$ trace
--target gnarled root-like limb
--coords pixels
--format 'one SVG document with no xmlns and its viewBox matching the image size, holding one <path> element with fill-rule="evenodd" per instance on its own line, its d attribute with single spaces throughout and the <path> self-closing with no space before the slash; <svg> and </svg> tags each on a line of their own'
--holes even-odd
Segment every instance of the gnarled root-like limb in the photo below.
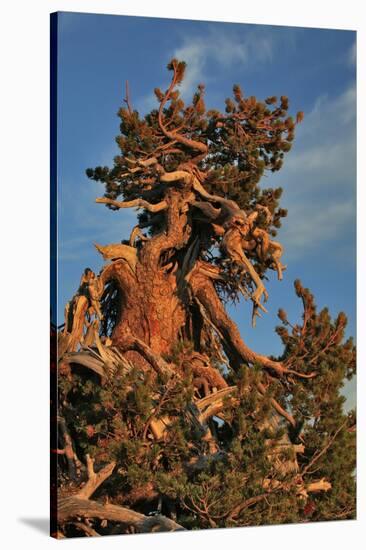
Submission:
<svg viewBox="0 0 366 550">
<path fill-rule="evenodd" d="M 93 274 L 89 281 L 88 285 L 88 289 L 91 306 L 95 314 L 100 321 L 103 317 L 100 306 L 100 300 L 103 294 L 104 289 L 104 285 L 101 279 L 97 275 L 97 277 Z"/>
<path fill-rule="evenodd" d="M 77 521 L 73 521 L 72 524 L 74 526 L 81 531 L 84 532 L 87 537 L 97 537 L 102 536 L 97 532 L 91 527 L 85 523 L 84 523 Z"/>
<path fill-rule="evenodd" d="M 252 280 L 257 287 L 251 297 L 254 305 L 253 310 L 252 323 L 255 324 L 255 318 L 258 313 L 258 309 L 260 309 L 264 312 L 268 312 L 261 303 L 261 297 L 264 296 L 264 301 L 267 301 L 268 297 L 268 293 L 263 283 L 251 262 L 244 253 L 243 248 L 243 237 L 245 234 L 245 230 L 239 226 L 234 226 L 228 230 L 224 236 L 222 243 L 222 247 L 229 258 L 235 263 L 243 268 L 248 272 Z"/>
<path fill-rule="evenodd" d="M 270 250 L 272 260 L 278 275 L 278 280 L 282 280 L 283 276 L 282 271 L 286 269 L 285 265 L 281 263 L 281 259 L 283 252 L 283 247 L 280 243 L 271 240 L 269 244 L 269 252 Z"/>
<path fill-rule="evenodd" d="M 214 393 L 195 402 L 195 406 L 196 406 L 199 412 L 198 419 L 200 423 L 204 423 L 208 421 L 212 416 L 219 416 L 226 404 L 231 403 L 233 404 L 237 402 L 237 393 L 238 389 L 237 386 L 232 386 L 220 390 Z"/>
<path fill-rule="evenodd" d="M 125 208 L 132 208 L 134 207 L 139 208 L 143 208 L 153 213 L 159 212 L 168 209 L 168 203 L 164 200 L 156 204 L 152 204 L 145 200 L 140 198 L 129 201 L 118 201 L 108 198 L 104 197 L 96 198 L 96 202 L 113 206 L 118 209 Z"/>
<path fill-rule="evenodd" d="M 304 374 L 288 369 L 280 362 L 271 359 L 266 356 L 256 353 L 247 346 L 246 346 L 241 337 L 238 327 L 228 316 L 221 301 L 218 296 L 214 287 L 213 283 L 207 275 L 200 271 L 200 264 L 198 261 L 196 266 L 190 275 L 189 280 L 190 287 L 194 298 L 204 309 L 208 317 L 220 336 L 224 350 L 230 361 L 231 366 L 237 371 L 243 362 L 250 364 L 258 364 L 264 368 L 272 371 L 281 377 L 287 374 L 291 374 L 298 377 L 307 378 L 313 378 L 317 373 Z"/>
<path fill-rule="evenodd" d="M 187 169 L 179 169 L 172 172 L 163 172 L 160 176 L 160 181 L 163 183 L 173 183 L 177 181 L 183 181 L 187 186 L 190 185 L 193 191 L 194 191 L 204 198 L 211 202 L 217 203 L 221 205 L 220 209 L 215 208 L 211 204 L 195 200 L 193 195 L 191 204 L 201 210 L 209 220 L 215 220 L 219 219 L 223 223 L 235 216 L 240 217 L 244 222 L 246 218 L 246 214 L 240 209 L 235 201 L 224 198 L 218 195 L 213 195 L 207 192 L 196 175 L 195 171 L 190 171 Z"/>
<path fill-rule="evenodd" d="M 220 416 L 220 413 L 228 402 L 235 403 L 237 398 L 237 386 L 230 386 L 199 400 L 195 404 L 200 412 L 199 421 L 202 422 L 206 422 L 211 416 Z M 275 411 L 286 420 L 295 428 L 296 423 L 293 417 L 273 398 L 271 398 L 270 402 Z M 257 386 L 258 391 L 264 396 L 266 392 L 262 383 L 258 383 Z"/>
<path fill-rule="evenodd" d="M 184 530 L 184 528 L 170 519 L 160 515 L 152 517 L 148 517 L 127 508 L 111 504 L 103 504 L 89 499 L 96 490 L 112 473 L 115 466 L 114 462 L 107 465 L 97 473 L 94 472 L 94 461 L 87 455 L 87 466 L 88 480 L 84 486 L 76 495 L 68 497 L 64 497 L 59 500 L 58 507 L 58 521 L 61 525 L 73 519 L 85 518 L 112 521 L 120 524 L 126 528 L 133 527 L 136 532 L 144 533 L 158 531 L 171 531 Z"/>
<path fill-rule="evenodd" d="M 74 297 L 72 304 L 72 324 L 71 333 L 68 345 L 68 351 L 75 351 L 79 345 L 83 340 L 83 333 L 85 317 L 89 306 L 88 299 L 86 296 L 78 295 Z"/>
<path fill-rule="evenodd" d="M 207 355 L 196 352 L 193 352 L 186 356 L 182 364 L 183 370 L 187 372 L 191 372 L 193 375 L 193 379 L 194 385 L 201 383 L 205 384 L 206 381 L 208 391 L 205 395 L 211 394 L 213 387 L 217 390 L 229 387 L 227 383 L 223 377 L 216 368 L 212 367 L 208 358 Z"/>
<path fill-rule="evenodd" d="M 104 260 L 118 260 L 120 259 L 126 262 L 134 273 L 136 269 L 137 259 L 137 252 L 136 248 L 120 243 L 114 243 L 104 246 L 95 243 L 94 246 L 103 257 Z"/>
<path fill-rule="evenodd" d="M 148 345 L 137 337 L 131 337 L 123 343 L 123 349 L 131 351 L 136 351 L 142 355 L 148 362 L 158 374 L 163 375 L 170 377 L 174 375 L 174 371 L 171 365 L 165 361 L 160 355 L 154 353 Z"/>
<path fill-rule="evenodd" d="M 283 368 L 281 364 L 261 355 L 257 354 L 248 348 L 242 340 L 238 329 L 236 325 L 228 316 L 221 301 L 218 296 L 211 280 L 205 275 L 200 272 L 198 265 L 191 274 L 189 281 L 194 297 L 203 307 L 211 322 L 214 325 L 221 337 L 224 349 L 229 358 L 232 367 L 237 370 L 243 362 L 250 363 L 258 363 L 267 368 L 271 368 L 282 373 Z"/>
<path fill-rule="evenodd" d="M 77 478 L 80 472 L 81 463 L 76 455 L 71 437 L 67 429 L 66 423 L 64 417 L 58 417 L 58 423 L 60 430 L 60 434 L 62 435 L 64 443 L 64 448 L 56 450 L 57 454 L 61 454 L 65 456 L 68 466 L 68 470 L 70 478 L 75 481 Z"/>
<path fill-rule="evenodd" d="M 139 238 L 141 242 L 142 241 L 146 241 L 149 239 L 142 233 L 141 228 L 139 225 L 136 225 L 132 230 L 130 235 L 129 242 L 130 247 L 135 247 L 136 239 Z"/>
<path fill-rule="evenodd" d="M 254 238 L 261 243 L 257 245 L 257 252 L 259 257 L 262 261 L 266 260 L 268 253 L 272 262 L 272 264 L 277 272 L 279 281 L 283 278 L 282 271 L 287 268 L 281 263 L 281 259 L 283 252 L 283 246 L 279 242 L 271 240 L 268 235 L 267 231 L 259 228 L 255 228 L 251 232 Z"/>
<path fill-rule="evenodd" d="M 111 475 L 116 464 L 114 461 L 110 463 L 97 473 L 94 472 L 94 459 L 87 454 L 86 457 L 88 480 L 82 488 L 77 494 L 78 498 L 88 499 L 105 480 Z"/>
<path fill-rule="evenodd" d="M 58 518 L 61 525 L 73 518 L 90 518 L 111 521 L 119 524 L 126 529 L 133 527 L 135 532 L 140 533 L 176 531 L 186 530 L 183 527 L 167 517 L 161 515 L 150 517 L 121 506 L 110 504 L 103 504 L 99 502 L 80 498 L 76 496 L 74 497 L 67 497 L 60 500 L 58 511 Z"/>
</svg>

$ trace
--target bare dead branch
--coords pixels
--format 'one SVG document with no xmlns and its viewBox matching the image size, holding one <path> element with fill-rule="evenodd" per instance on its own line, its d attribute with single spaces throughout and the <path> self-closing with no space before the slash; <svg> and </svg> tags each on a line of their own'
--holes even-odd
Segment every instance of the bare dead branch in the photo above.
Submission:
<svg viewBox="0 0 366 550">
<path fill-rule="evenodd" d="M 129 87 L 129 83 L 127 79 L 126 82 L 125 86 L 126 92 L 126 96 L 124 100 L 124 101 L 127 105 L 128 110 L 129 114 L 132 114 L 132 107 L 130 101 Z"/>
<path fill-rule="evenodd" d="M 136 199 L 129 201 L 118 201 L 104 197 L 96 198 L 96 203 L 108 204 L 120 209 L 125 208 L 132 208 L 134 207 L 139 208 L 143 208 L 153 213 L 162 211 L 167 209 L 169 204 L 164 200 L 156 204 L 152 204 L 148 202 L 143 199 Z"/>
<path fill-rule="evenodd" d="M 183 527 L 172 520 L 162 515 L 150 517 L 121 506 L 110 504 L 103 504 L 99 502 L 73 496 L 60 499 L 58 510 L 58 518 L 60 525 L 74 518 L 97 518 L 103 520 L 113 521 L 121 524 L 125 527 L 134 527 L 135 531 L 140 533 L 172 531 L 180 531 L 185 529 Z"/>
<path fill-rule="evenodd" d="M 81 522 L 75 521 L 74 520 L 73 525 L 85 533 L 87 537 L 100 537 L 101 535 L 91 527 Z"/>
<path fill-rule="evenodd" d="M 175 373 L 172 367 L 159 355 L 153 352 L 149 346 L 140 339 L 136 337 L 132 337 L 123 344 L 125 349 L 137 351 L 139 353 L 147 360 L 158 374 L 162 374 L 170 377 L 174 375 Z"/>
<path fill-rule="evenodd" d="M 83 488 L 77 494 L 78 498 L 83 499 L 89 499 L 99 486 L 111 475 L 116 464 L 114 461 L 104 467 L 97 473 L 94 472 L 94 459 L 87 454 L 86 457 L 88 480 L 85 484 Z"/>
<path fill-rule="evenodd" d="M 330 491 L 332 487 L 331 483 L 322 478 L 321 480 L 315 481 L 305 485 L 305 488 L 306 492 L 325 492 Z"/>
</svg>

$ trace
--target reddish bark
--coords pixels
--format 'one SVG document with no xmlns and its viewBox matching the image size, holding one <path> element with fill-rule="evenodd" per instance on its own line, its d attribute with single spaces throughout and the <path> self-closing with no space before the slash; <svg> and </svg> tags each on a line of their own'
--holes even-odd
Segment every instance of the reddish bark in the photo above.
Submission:
<svg viewBox="0 0 366 550">
<path fill-rule="evenodd" d="M 171 191 L 168 198 L 169 207 L 167 213 L 166 230 L 144 243 L 139 250 L 137 263 L 134 273 L 125 261 L 116 261 L 105 269 L 102 276 L 104 283 L 111 279 L 117 280 L 121 293 L 120 318 L 113 332 L 112 339 L 113 344 L 122 348 L 130 341 L 131 337 L 137 337 L 147 344 L 153 352 L 160 354 L 168 354 L 178 340 L 186 321 L 186 314 L 187 302 L 184 289 L 178 290 L 177 278 L 183 255 L 179 253 L 188 242 L 191 232 L 191 227 L 187 218 L 185 204 L 188 198 L 188 193 Z M 130 351 L 129 355 L 140 362 L 135 351 Z"/>
</svg>

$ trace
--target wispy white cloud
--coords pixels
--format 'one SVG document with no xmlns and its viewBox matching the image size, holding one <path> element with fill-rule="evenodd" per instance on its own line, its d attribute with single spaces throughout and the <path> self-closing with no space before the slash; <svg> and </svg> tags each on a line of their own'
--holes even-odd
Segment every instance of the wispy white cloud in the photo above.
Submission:
<svg viewBox="0 0 366 550">
<path fill-rule="evenodd" d="M 181 93 L 184 99 L 190 99 L 200 82 L 207 84 L 214 79 L 215 71 L 211 71 L 213 65 L 218 72 L 236 65 L 243 67 L 272 61 L 279 40 L 274 35 L 269 33 L 266 35 L 253 29 L 246 30 L 245 33 L 218 27 L 208 26 L 204 35 L 197 34 L 184 36 L 181 45 L 172 51 L 167 57 L 180 59 L 187 63 L 185 78 L 180 87 Z M 151 92 L 138 101 L 138 107 L 141 112 L 146 112 L 157 106 L 155 96 Z"/>
<path fill-rule="evenodd" d="M 356 208 L 355 201 L 356 177 L 356 92 L 353 86 L 335 98 L 323 96 L 316 101 L 312 110 L 306 115 L 303 123 L 298 129 L 298 137 L 282 172 L 278 177 L 282 180 L 285 191 L 284 204 L 289 210 L 289 216 L 281 230 L 280 240 L 285 245 L 287 258 L 291 259 L 313 253 L 315 249 L 321 250 L 327 244 L 331 245 L 350 234 L 354 227 Z M 354 254 L 354 248 L 349 247 L 349 254 Z"/>
<path fill-rule="evenodd" d="M 274 41 L 270 35 L 266 36 L 252 31 L 247 31 L 244 35 L 233 32 L 221 31 L 211 29 L 205 36 L 186 37 L 182 45 L 174 51 L 174 57 L 186 61 L 187 65 L 186 77 L 182 85 L 182 94 L 192 93 L 203 78 L 206 82 L 214 77 L 206 74 L 209 62 L 213 61 L 218 68 L 229 67 L 235 64 L 244 66 L 254 62 L 261 62 L 270 61 L 273 55 Z"/>
<path fill-rule="evenodd" d="M 309 199 L 308 203 L 302 202 L 295 206 L 291 206 L 291 221 L 289 221 L 289 226 L 291 223 L 291 230 L 285 231 L 282 240 L 286 246 L 286 252 L 293 258 L 299 256 L 303 257 L 308 253 L 314 254 L 314 250 L 329 242 L 337 241 L 338 237 L 343 232 L 354 217 L 355 213 L 355 205 L 352 197 L 349 201 L 345 202 L 341 201 L 332 203 L 325 200 L 320 202 L 314 201 L 312 204 Z"/>
<path fill-rule="evenodd" d="M 272 60 L 275 43 L 273 36 L 269 34 L 266 36 L 261 33 L 257 33 L 253 30 L 249 30 L 244 33 L 223 30 L 219 31 L 211 28 L 204 36 L 186 36 L 182 45 L 174 51 L 173 56 L 179 59 L 186 61 L 187 65 L 186 77 L 181 88 L 183 94 L 192 93 L 201 80 L 210 81 L 207 71 L 209 62 L 213 61 L 219 69 L 232 66 L 233 64 L 244 66 L 250 63 L 258 63 Z"/>
<path fill-rule="evenodd" d="M 301 140 L 308 138 L 311 135 L 313 140 L 315 131 L 317 136 L 321 131 L 321 137 L 329 137 L 329 134 L 334 134 L 333 138 L 337 139 L 337 134 L 349 124 L 354 122 L 356 115 L 356 87 L 352 85 L 339 95 L 335 97 L 331 97 L 325 94 L 317 98 L 311 111 L 307 113 L 298 133 Z"/>
<path fill-rule="evenodd" d="M 80 261 L 83 255 L 88 252 L 87 248 L 90 248 L 91 244 L 88 235 L 84 235 L 84 236 L 65 238 L 59 241 L 59 251 L 58 258 L 60 262 L 67 261 Z"/>
<path fill-rule="evenodd" d="M 63 186 L 59 196 L 59 214 L 61 208 L 63 213 L 61 220 L 67 220 L 59 224 L 59 261 L 78 261 L 94 254 L 98 258 L 98 253 L 94 248 L 93 243 L 107 244 L 113 242 L 118 242 L 127 237 L 131 229 L 136 222 L 136 213 L 130 210 L 111 211 L 101 204 L 96 204 L 95 199 L 103 194 L 103 187 L 96 182 L 85 180 L 84 186 L 78 182 L 77 186 L 77 197 L 73 191 L 73 186 L 68 182 Z"/>
</svg>

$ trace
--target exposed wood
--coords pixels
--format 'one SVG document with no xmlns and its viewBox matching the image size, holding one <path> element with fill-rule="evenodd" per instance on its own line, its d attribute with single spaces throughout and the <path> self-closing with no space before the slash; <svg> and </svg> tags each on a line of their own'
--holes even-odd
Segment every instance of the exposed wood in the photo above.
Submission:
<svg viewBox="0 0 366 550">
<path fill-rule="evenodd" d="M 91 527 L 81 522 L 76 521 L 72 523 L 74 524 L 73 525 L 85 533 L 87 537 L 92 537 L 96 536 L 97 537 L 101 536 L 100 534 Z"/>
<path fill-rule="evenodd" d="M 110 476 L 114 469 L 116 464 L 115 462 L 110 463 L 97 473 L 94 472 L 94 459 L 87 454 L 86 457 L 87 466 L 88 480 L 78 494 L 78 498 L 83 499 L 88 499 L 105 480 Z"/>
<path fill-rule="evenodd" d="M 329 491 L 332 487 L 331 483 L 327 481 L 323 478 L 323 479 L 310 483 L 305 486 L 307 492 L 325 492 Z"/>
<path fill-rule="evenodd" d="M 118 209 L 129 208 L 143 208 L 149 211 L 154 213 L 159 212 L 168 208 L 168 204 L 166 201 L 162 201 L 156 204 L 151 204 L 146 201 L 142 199 L 137 199 L 130 201 L 123 202 L 114 200 L 104 197 L 96 198 L 96 202 L 113 206 Z"/>
<path fill-rule="evenodd" d="M 124 348 L 129 350 L 133 350 L 137 352 L 143 356 L 149 363 L 157 373 L 170 377 L 175 374 L 174 369 L 159 355 L 153 352 L 151 348 L 140 339 L 136 337 L 132 337 L 124 343 Z"/>
<path fill-rule="evenodd" d="M 224 349 L 230 359 L 231 366 L 235 369 L 239 368 L 240 364 L 244 362 L 251 365 L 258 364 L 264 368 L 272 371 L 281 377 L 287 374 L 291 374 L 303 378 L 311 378 L 317 375 L 315 372 L 307 374 L 300 373 L 287 368 L 280 362 L 271 359 L 250 349 L 243 341 L 237 326 L 228 316 L 221 301 L 218 296 L 211 280 L 204 272 L 200 270 L 200 265 L 198 261 L 195 270 L 190 277 L 190 285 L 194 295 L 204 307 L 211 321 L 218 331 L 222 336 Z"/>
<path fill-rule="evenodd" d="M 130 267 L 134 273 L 136 269 L 137 257 L 137 250 L 130 246 L 119 243 L 115 244 L 111 244 L 104 246 L 99 245 L 95 243 L 95 247 L 102 255 L 104 260 L 116 260 L 120 259 L 125 260 Z"/>
<path fill-rule="evenodd" d="M 184 531 L 183 527 L 172 520 L 163 516 L 157 516 L 149 517 L 142 514 L 121 506 L 110 504 L 103 504 L 99 502 L 74 496 L 60 499 L 58 511 L 58 519 L 61 524 L 75 518 L 94 518 L 116 522 L 127 528 L 133 526 L 138 533 L 143 533 L 173 531 Z"/>
<path fill-rule="evenodd" d="M 133 526 L 137 532 L 143 533 L 159 531 L 168 531 L 185 530 L 181 526 L 168 518 L 161 516 L 148 517 L 127 508 L 111 504 L 103 504 L 99 502 L 89 500 L 98 487 L 111 475 L 115 467 L 115 462 L 108 464 L 97 473 L 94 470 L 94 460 L 86 454 L 88 480 L 75 496 L 60 498 L 58 504 L 58 522 L 62 524 L 73 519 L 87 518 L 96 518 L 102 520 L 107 520 L 117 522 L 127 527 Z"/>
</svg>

